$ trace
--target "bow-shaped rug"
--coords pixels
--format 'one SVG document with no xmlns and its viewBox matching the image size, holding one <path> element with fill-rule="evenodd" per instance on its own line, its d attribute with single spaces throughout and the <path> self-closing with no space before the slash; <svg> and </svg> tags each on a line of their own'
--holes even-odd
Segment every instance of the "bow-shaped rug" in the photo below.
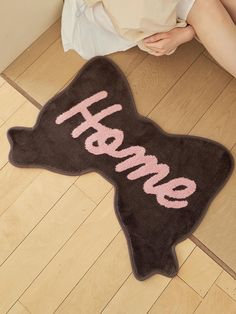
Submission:
<svg viewBox="0 0 236 314">
<path fill-rule="evenodd" d="M 19 167 L 39 167 L 68 175 L 79 175 L 92 171 L 98 172 L 114 185 L 116 190 L 114 205 L 118 219 L 126 236 L 134 274 L 138 280 L 143 280 L 156 273 L 172 277 L 176 275 L 179 267 L 174 248 L 177 243 L 183 240 L 196 229 L 212 199 L 228 179 L 233 167 L 233 160 L 228 150 L 220 144 L 210 140 L 193 136 L 167 134 L 153 121 L 142 116 L 137 112 L 131 90 L 124 75 L 115 63 L 108 58 L 102 56 L 93 58 L 86 63 L 67 87 L 48 101 L 39 114 L 36 124 L 33 128 L 15 127 L 8 130 L 8 136 L 11 146 L 9 159 L 12 164 Z"/>
</svg>

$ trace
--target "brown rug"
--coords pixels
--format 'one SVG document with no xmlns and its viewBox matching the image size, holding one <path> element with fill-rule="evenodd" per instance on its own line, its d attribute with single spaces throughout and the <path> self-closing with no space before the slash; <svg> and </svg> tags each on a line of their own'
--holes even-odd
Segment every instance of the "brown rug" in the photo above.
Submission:
<svg viewBox="0 0 236 314">
<path fill-rule="evenodd" d="M 193 136 L 173 135 L 167 134 L 151 120 L 138 114 L 130 88 L 124 74 L 108 57 L 95 57 L 87 62 L 68 86 L 48 101 L 41 111 L 34 128 L 15 127 L 8 130 L 8 136 L 11 146 L 9 157 L 10 162 L 17 167 L 40 167 L 52 171 L 69 175 L 79 175 L 92 171 L 98 172 L 115 186 L 116 190 L 114 203 L 118 219 L 126 236 L 134 274 L 138 280 L 143 280 L 156 273 L 172 277 L 176 275 L 179 267 L 174 248 L 177 243 L 184 240 L 199 224 L 213 198 L 226 182 L 233 168 L 233 159 L 225 147 L 213 141 Z"/>
</svg>

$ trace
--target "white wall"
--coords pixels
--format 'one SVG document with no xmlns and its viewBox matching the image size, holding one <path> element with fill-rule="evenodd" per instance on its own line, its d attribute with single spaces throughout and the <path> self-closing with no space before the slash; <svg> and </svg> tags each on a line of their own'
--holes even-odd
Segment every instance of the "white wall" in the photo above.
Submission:
<svg viewBox="0 0 236 314">
<path fill-rule="evenodd" d="M 60 17 L 62 9 L 63 1 L 61 0 L 0 0 L 0 73 L 20 54 L 49 27 Z"/>
</svg>

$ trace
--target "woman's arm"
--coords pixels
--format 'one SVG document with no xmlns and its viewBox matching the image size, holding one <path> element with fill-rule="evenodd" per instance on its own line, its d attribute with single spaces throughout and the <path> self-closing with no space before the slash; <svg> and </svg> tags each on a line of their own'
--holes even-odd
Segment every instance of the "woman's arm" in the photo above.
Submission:
<svg viewBox="0 0 236 314">
<path fill-rule="evenodd" d="M 171 51 L 176 50 L 177 47 L 182 44 L 192 40 L 196 35 L 195 31 L 191 25 L 187 25 L 186 27 L 182 28 L 178 27 L 171 30 L 167 32 L 158 33 L 148 37 L 143 40 L 143 42 L 146 46 L 152 50 L 154 55 L 160 56 L 163 55 L 170 54 Z"/>
</svg>

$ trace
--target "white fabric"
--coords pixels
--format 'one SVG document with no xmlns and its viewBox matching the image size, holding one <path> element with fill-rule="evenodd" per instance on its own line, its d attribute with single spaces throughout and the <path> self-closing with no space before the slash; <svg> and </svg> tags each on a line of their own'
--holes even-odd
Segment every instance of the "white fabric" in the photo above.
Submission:
<svg viewBox="0 0 236 314">
<path fill-rule="evenodd" d="M 178 4 L 176 10 L 177 8 L 177 16 L 182 19 L 185 20 L 187 20 L 187 17 L 189 12 L 193 5 L 195 0 L 180 0 Z"/>
<path fill-rule="evenodd" d="M 116 32 L 109 17 L 105 11 L 101 2 L 92 7 L 87 7 L 82 0 L 66 0 L 64 4 L 62 15 L 62 23 L 61 30 L 62 42 L 64 50 L 74 49 L 76 51 L 86 60 L 98 55 L 103 55 L 122 50 L 126 50 L 136 45 L 136 44 L 125 39 Z"/>
<path fill-rule="evenodd" d="M 62 13 L 61 35 L 64 52 L 70 49 L 73 49 L 79 53 L 82 58 L 89 59 L 95 56 L 109 54 L 118 51 L 124 51 L 138 45 L 122 37 L 117 33 L 109 16 L 104 9 L 102 2 L 98 2 L 93 7 L 88 7 L 84 2 L 84 0 L 65 0 Z M 177 7 L 177 16 L 185 21 L 188 14 L 195 0 L 181 0 Z"/>
</svg>

